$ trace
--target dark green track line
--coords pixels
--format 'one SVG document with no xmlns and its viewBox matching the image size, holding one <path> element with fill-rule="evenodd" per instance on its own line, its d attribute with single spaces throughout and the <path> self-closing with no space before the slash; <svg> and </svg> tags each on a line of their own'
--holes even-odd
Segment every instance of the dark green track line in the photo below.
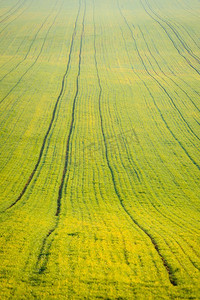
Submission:
<svg viewBox="0 0 200 300">
<path fill-rule="evenodd" d="M 153 10 L 150 6 L 149 2 L 146 0 L 145 0 L 147 4 L 147 5 L 152 13 L 161 21 L 167 25 L 173 32 L 183 47 L 190 56 L 195 60 L 196 60 L 196 62 L 200 64 L 200 61 L 198 57 L 194 54 L 192 50 L 180 36 L 180 34 L 178 32 L 171 23 L 164 19 L 153 11 Z"/>
<path fill-rule="evenodd" d="M 19 51 L 21 47 L 27 39 L 26 35 L 23 40 L 21 42 L 17 49 L 16 48 L 15 56 L 11 56 L 11 58 L 3 64 L 0 66 L 0 70 L 4 68 L 5 64 L 6 65 L 14 59 L 16 55 Z"/>
<path fill-rule="evenodd" d="M 0 100 L 0 105 L 5 99 L 6 101 L 6 99 L 20 83 L 22 80 L 33 67 L 37 62 L 43 50 L 44 46 L 46 42 L 47 37 L 50 31 L 50 30 L 54 24 L 57 17 L 60 11 L 59 11 L 50 27 L 49 28 L 45 37 L 42 44 L 40 51 L 35 60 L 29 67 L 22 75 L 17 82 L 4 97 Z"/>
<path fill-rule="evenodd" d="M 11 14 L 7 16 L 3 19 L 0 21 L 0 24 L 9 19 L 19 10 L 20 10 L 21 6 L 22 8 L 24 4 L 27 0 L 25 0 L 20 4 L 22 5 L 18 5 L 20 6 L 16 8 Z M 20 2 L 19 0 L 18 2 Z"/>
<path fill-rule="evenodd" d="M 61 182 L 59 189 L 58 197 L 57 202 L 57 208 L 56 215 L 57 217 L 60 213 L 61 205 L 61 201 L 64 183 L 67 171 L 69 158 L 69 150 L 71 139 L 74 124 L 75 116 L 74 118 L 76 104 L 79 91 L 80 72 L 81 70 L 82 50 L 83 38 L 85 26 L 85 21 L 86 7 L 86 3 L 85 5 L 84 14 L 82 24 L 82 28 L 80 44 L 79 58 L 78 69 L 78 74 L 76 80 L 76 91 L 74 99 L 73 98 L 72 116 L 69 133 L 67 140 L 65 156 L 65 163 L 63 171 L 63 174 Z"/>
<path fill-rule="evenodd" d="M 182 58 L 186 61 L 189 66 L 199 75 L 200 75 L 200 72 L 196 69 L 198 68 L 194 67 L 188 59 L 188 58 L 183 55 L 177 46 L 174 41 L 171 37 L 166 29 L 162 24 L 162 23 L 155 18 L 152 14 L 148 12 L 142 1 L 140 0 L 141 4 L 143 7 L 145 11 L 150 17 L 151 18 L 160 25 L 165 32 L 168 37 L 172 43 L 174 47 Z"/>
<path fill-rule="evenodd" d="M 200 49 L 200 47 L 197 43 L 197 41 L 193 38 L 191 34 L 186 28 L 184 28 L 186 27 L 181 24 L 177 22 L 175 22 L 177 23 L 173 22 L 175 26 L 179 28 L 180 31 L 180 26 L 183 30 L 184 31 L 185 31 L 189 37 L 191 39 L 198 49 Z"/>
<path fill-rule="evenodd" d="M 159 81 L 152 75 L 152 76 L 156 82 L 162 89 L 165 93 L 170 101 L 170 102 L 175 109 L 178 113 L 183 122 L 188 129 L 187 131 L 190 133 L 192 133 L 199 141 L 200 139 L 198 135 L 197 135 L 188 123 L 187 121 L 180 110 L 175 103 L 172 97 L 171 97 L 169 93 Z M 178 87 L 182 90 L 195 106 L 198 110 L 199 111 L 200 111 L 196 105 L 193 102 L 184 90 L 181 89 L 178 84 L 174 83 L 176 82 L 174 81 L 163 72 L 160 67 L 159 68 L 164 75 L 169 79 Z M 155 58 L 152 54 L 144 37 L 144 35 L 140 28 L 140 26 L 138 26 L 138 27 L 146 45 L 149 52 L 151 56 L 157 64 L 159 66 L 156 59 Z M 156 72 L 149 59 L 147 58 L 149 62 L 150 63 L 153 70 L 157 75 L 157 76 L 161 78 Z M 192 143 L 195 148 L 199 151 L 199 148 Z M 166 83 L 165 79 L 162 78 L 165 82 Z"/>
<path fill-rule="evenodd" d="M 83 38 L 85 26 L 86 4 L 85 2 L 84 15 L 83 14 L 82 28 L 80 42 L 79 56 L 78 69 L 78 73 L 76 79 L 76 92 L 73 101 L 72 111 L 71 118 L 71 122 L 68 136 L 66 144 L 65 158 L 65 162 L 62 176 L 61 181 L 58 192 L 57 203 L 57 209 L 55 214 L 56 220 L 54 227 L 50 230 L 43 240 L 41 249 L 40 250 L 37 261 L 36 266 L 37 270 L 39 268 L 38 272 L 42 274 L 45 270 L 47 265 L 48 259 L 49 250 L 53 241 L 53 239 L 50 243 L 47 249 L 46 253 L 44 253 L 45 248 L 48 240 L 53 233 L 54 233 L 57 228 L 59 224 L 61 207 L 61 200 L 62 198 L 64 185 L 68 167 L 69 157 L 69 149 L 71 141 L 71 138 L 73 130 L 75 117 L 75 111 L 77 99 L 79 93 L 80 75 L 81 70 L 82 52 Z M 75 24 L 74 30 L 74 34 L 72 40 L 72 48 L 73 46 L 74 37 L 76 30 L 76 28 L 80 10 L 80 0 L 79 3 L 79 8 Z M 43 257 L 45 257 L 44 261 L 40 267 L 39 266 Z M 67 67 L 67 71 L 68 69 L 70 67 Z M 64 91 L 64 87 L 63 85 L 63 89 Z"/>
<path fill-rule="evenodd" d="M 62 87 L 59 95 L 55 104 L 54 109 L 52 115 L 51 121 L 50 122 L 46 133 L 41 147 L 38 159 L 32 172 L 22 191 L 18 197 L 5 211 L 13 207 L 16 203 L 20 201 L 22 197 L 25 193 L 31 182 L 35 173 L 36 172 L 41 160 L 47 139 L 53 123 L 55 116 L 58 104 L 63 93 L 64 87 L 65 78 L 67 74 L 65 72 L 62 83 Z M 51 25 L 48 30 L 42 46 L 38 55 L 35 61 L 23 75 L 29 71 L 36 63 L 40 56 L 44 47 L 47 37 L 57 18 L 59 14 L 62 7 L 61 5 L 60 9 L 54 19 L 52 24 Z M 67 72 L 68 72 L 70 61 L 69 59 L 68 63 L 68 67 Z M 73 44 L 72 43 L 70 50 L 71 51 L 72 51 Z M 71 52 L 69 58 L 71 59 Z"/>
<path fill-rule="evenodd" d="M 103 122 L 102 110 L 101 105 L 102 89 L 100 77 L 98 68 L 98 64 L 96 54 L 96 47 L 95 22 L 94 25 L 94 42 L 95 60 L 98 82 L 100 92 L 99 93 L 99 111 L 101 127 L 102 135 L 104 143 L 106 160 L 108 167 L 109 168 L 112 180 L 114 189 L 118 199 L 124 211 L 131 220 L 150 240 L 154 248 L 161 259 L 166 270 L 169 276 L 169 279 L 172 285 L 176 286 L 177 285 L 177 281 L 175 277 L 174 276 L 171 266 L 170 266 L 165 258 L 161 253 L 157 244 L 155 240 L 147 231 L 144 227 L 137 222 L 129 212 L 124 204 L 124 202 L 120 192 L 119 192 L 115 178 L 114 172 L 112 167 L 110 163 L 108 152 L 106 139 L 104 127 Z M 119 2 L 118 5 L 119 7 Z"/>
<path fill-rule="evenodd" d="M 125 38 L 123 34 L 123 31 L 121 30 L 122 35 L 124 42 L 126 51 L 129 61 L 131 68 L 133 72 L 138 78 L 138 79 L 142 81 L 145 87 L 149 93 L 152 99 L 153 99 L 153 94 L 152 96 L 151 92 L 146 84 L 139 75 L 134 69 L 132 64 L 131 61 L 126 44 L 126 42 Z M 161 215 L 166 219 L 167 219 L 177 226 L 183 229 L 183 225 L 179 225 L 181 224 L 177 222 L 172 218 L 165 214 L 159 209 L 151 202 L 150 202 L 154 209 Z M 180 186 L 176 181 L 176 185 L 180 188 Z M 161 160 L 163 162 L 159 154 L 157 154 Z M 192 232 L 189 228 L 188 231 L 192 233 L 193 231 Z M 170 175 L 171 173 L 168 168 L 166 169 L 169 171 Z M 158 127 L 156 128 L 160 131 Z M 190 245 L 189 245 L 190 247 L 192 246 Z"/>
<path fill-rule="evenodd" d="M 132 30 L 127 20 L 123 14 L 119 5 L 119 8 L 121 15 L 123 18 L 131 34 L 131 36 L 135 45 L 137 53 L 145 70 L 150 77 L 154 80 L 169 98 L 173 101 L 173 100 L 166 90 L 161 84 L 148 70 L 142 58 L 136 42 L 136 39 L 134 38 Z M 166 127 L 173 137 L 177 142 L 180 146 L 187 156 L 196 167 L 200 170 L 200 166 L 199 165 L 191 156 L 183 145 L 178 139 L 173 132 L 169 126 L 161 111 L 156 102 L 152 94 L 150 93 L 152 99 L 159 113 L 161 118 L 165 124 Z"/>
<path fill-rule="evenodd" d="M 174 275 L 172 270 L 168 264 L 168 268 L 167 268 L 170 273 L 171 273 L 170 276 L 170 280 L 173 285 L 174 282 L 176 286 L 177 284 L 176 279 Z M 191 262 L 196 269 L 198 269 L 195 265 L 191 260 L 190 257 L 188 257 Z M 136 47 L 137 49 L 137 45 L 136 43 Z M 165 262 L 166 263 L 167 263 L 166 259 Z"/>
<path fill-rule="evenodd" d="M 4 17 L 6 15 L 14 9 L 15 9 L 15 7 L 22 1 L 20 0 L 16 3 L 15 4 L 14 6 L 13 6 L 7 11 L 0 16 L 0 18 Z"/>
<path fill-rule="evenodd" d="M 14 67 L 0 79 L 0 83 L 1 82 L 9 75 L 19 67 L 27 58 L 32 48 L 32 45 L 33 47 L 35 40 L 36 42 L 37 37 L 47 21 L 52 14 L 52 12 L 50 12 L 50 14 L 46 17 L 44 21 L 39 28 L 34 37 L 29 47 L 27 52 L 22 60 Z M 58 0 L 57 1 L 55 4 L 55 5 L 52 10 L 54 11 L 58 2 Z"/>
<path fill-rule="evenodd" d="M 173 270 L 171 266 L 165 258 L 160 251 L 158 246 L 154 238 L 140 225 L 136 222 L 141 228 L 149 237 L 151 239 L 153 246 L 154 244 L 155 249 L 160 257 L 166 270 L 168 273 L 171 284 L 175 286 L 178 284 L 173 272 Z M 146 66 L 145 66 L 142 58 L 138 49 L 136 42 L 129 24 L 122 12 L 118 1 L 118 5 L 120 13 L 130 31 L 136 47 L 136 49 L 141 61 L 145 68 L 146 72 L 150 75 L 150 74 L 146 68 Z M 152 94 L 150 93 L 151 96 L 160 114 L 160 115 L 164 122 L 166 126 L 173 136 L 174 137 L 175 137 L 174 134 L 169 127 L 164 118 L 154 99 Z M 176 137 L 176 140 L 180 143 Z"/>
<path fill-rule="evenodd" d="M 32 2 L 32 0 L 27 7 L 18 15 L 4 27 L 0 32 L 0 38 L 2 33 L 10 24 L 11 24 L 17 19 L 24 14 L 25 11 L 31 6 Z"/>
<path fill-rule="evenodd" d="M 196 105 L 192 99 L 184 89 L 179 85 L 169 76 L 163 71 L 154 55 L 152 53 L 150 49 L 143 33 L 139 25 L 138 26 L 138 27 L 144 40 L 146 46 L 151 56 L 155 62 L 162 74 L 177 86 L 186 96 L 192 103 L 199 112 L 200 112 L 200 110 L 197 105 Z M 154 71 L 155 73 L 155 70 Z"/>
</svg>

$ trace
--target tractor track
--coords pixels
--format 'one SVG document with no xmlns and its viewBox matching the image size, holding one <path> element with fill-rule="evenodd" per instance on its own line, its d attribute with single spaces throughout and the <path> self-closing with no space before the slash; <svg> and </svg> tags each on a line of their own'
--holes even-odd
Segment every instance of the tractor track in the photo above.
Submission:
<svg viewBox="0 0 200 300">
<path fill-rule="evenodd" d="M 150 94 L 150 91 L 146 85 L 145 84 L 145 83 L 135 71 L 131 62 L 131 61 L 126 44 L 126 43 L 122 30 L 121 31 L 124 42 L 126 51 L 129 61 L 129 62 L 131 66 L 131 68 L 133 72 L 138 78 L 138 79 L 142 81 L 145 87 Z M 178 227 L 182 228 L 184 227 L 179 224 L 181 223 L 176 222 L 176 221 L 168 216 L 167 216 L 162 212 L 151 202 L 151 204 L 155 210 L 167 219 L 171 221 L 173 223 L 177 225 Z M 157 155 L 162 163 L 163 163 L 163 161 L 160 156 L 158 152 L 157 151 Z M 173 178 L 173 175 L 169 169 L 165 166 L 168 171 Z M 180 185 L 176 182 L 175 183 L 180 189 Z M 140 146 L 142 151 L 144 150 L 142 148 L 141 145 Z M 145 184 L 145 185 L 147 189 L 146 182 Z M 190 229 L 189 231 L 192 233 Z M 158 126 L 157 129 L 159 130 Z M 154 149 L 156 150 L 155 147 Z M 143 177 L 142 180 L 143 182 Z M 184 194 L 186 197 L 185 193 Z"/>
<path fill-rule="evenodd" d="M 3 19 L 0 21 L 0 24 L 9 19 L 19 10 L 20 10 L 21 6 L 22 8 L 23 6 L 27 0 L 24 0 L 11 14 L 7 16 Z M 18 3 L 21 1 L 16 2 Z M 11 10 L 14 8 L 10 9 Z"/>
<path fill-rule="evenodd" d="M 179 227 L 181 228 L 181 226 L 176 222 L 170 218 L 168 217 L 159 210 L 153 205 L 153 206 L 158 212 L 159 213 L 164 217 L 168 219 L 178 226 Z M 199 270 L 197 266 L 193 263 L 190 257 L 184 252 L 184 253 L 188 258 L 189 260 L 196 269 Z M 172 280 L 175 281 L 176 285 L 177 285 L 176 279 L 174 275 L 172 273 Z M 183 250 L 180 245 L 181 244 L 177 243 L 178 245 L 181 249 L 183 252 Z M 190 246 L 192 245 L 188 244 L 189 247 L 192 247 Z M 124 37 L 123 37 L 124 41 L 125 43 L 125 41 Z M 164 238 L 165 242 L 167 241 Z M 165 75 L 163 71 L 162 73 Z M 162 71 L 160 68 L 159 69 Z M 137 73 L 136 75 L 138 76 Z M 179 259 L 178 261 L 180 262 Z M 123 32 L 122 35 L 123 36 Z M 133 67 L 132 68 L 133 70 Z"/>
<path fill-rule="evenodd" d="M 118 197 L 118 195 L 116 192 L 116 187 L 113 181 L 113 172 L 111 168 L 110 169 L 110 164 L 108 158 L 108 153 L 107 146 L 105 138 L 104 130 L 103 125 L 103 121 L 101 109 L 101 101 L 102 89 L 101 82 L 99 74 L 97 59 L 97 57 L 96 52 L 97 54 L 96 47 L 96 27 L 94 15 L 94 9 L 95 7 L 94 0 L 93 1 L 93 16 L 94 34 L 94 58 L 96 71 L 99 89 L 100 90 L 98 100 L 98 104 L 99 112 L 101 127 L 101 132 L 103 139 L 105 148 L 106 160 L 108 167 L 111 173 L 113 185 L 114 185 L 114 190 Z M 123 249 L 124 260 L 126 264 L 126 265 L 130 267 L 132 271 L 135 271 L 131 268 L 128 255 L 128 252 L 126 248 L 125 238 L 124 237 L 121 230 L 119 229 L 120 232 L 122 237 Z M 134 168 L 134 171 L 139 181 L 140 181 L 139 175 L 138 174 L 136 170 Z M 125 146 L 127 154 L 128 156 L 128 151 L 126 147 Z M 103 195 L 101 195 L 102 199 L 104 198 Z M 129 160 L 130 162 L 130 157 Z"/>
<path fill-rule="evenodd" d="M 16 5 L 14 5 L 7 11 L 0 16 L 0 18 L 4 17 L 6 15 L 14 9 L 15 9 L 15 7 L 22 1 L 20 0 L 16 3 L 14 4 Z"/>
<path fill-rule="evenodd" d="M 141 229 L 149 236 L 155 248 L 160 256 L 167 271 L 169 275 L 170 282 L 175 286 L 177 285 L 177 281 L 175 277 L 174 276 L 173 271 L 171 267 L 161 253 L 155 240 L 143 227 Z M 193 160 L 187 151 L 182 145 L 180 141 L 176 138 L 174 134 L 169 127 L 168 124 L 164 118 L 153 97 L 153 96 L 150 91 L 149 91 L 155 105 L 159 112 L 161 117 L 165 124 L 167 128 L 176 140 L 187 155 L 191 160 L 197 167 L 199 169 L 200 169 L 199 165 Z M 128 23 L 120 8 L 119 3 L 118 1 L 118 5 L 120 12 L 120 13 L 128 27 L 131 33 L 132 38 L 135 44 L 138 55 L 148 75 L 154 78 L 149 72 L 146 67 L 138 49 L 136 42 L 129 24 Z M 133 220 L 136 224 L 140 227 L 140 226 L 137 221 Z M 123 200 L 121 199 L 120 201 L 122 204 L 124 206 L 123 204 Z M 119 193 L 116 188 L 116 191 L 119 196 L 120 197 Z M 112 171 L 112 176 L 114 180 L 114 175 Z M 125 207 L 124 207 L 125 209 L 127 212 L 128 214 L 128 212 Z M 131 216 L 130 216 L 131 218 L 133 217 Z"/>
<path fill-rule="evenodd" d="M 74 118 L 75 113 L 75 109 L 78 95 L 79 91 L 80 72 L 81 70 L 82 50 L 83 38 L 85 26 L 86 4 L 85 3 L 85 6 L 82 24 L 82 29 L 80 43 L 79 57 L 78 68 L 78 72 L 76 80 L 76 92 L 73 100 L 72 115 L 71 123 L 66 145 L 65 160 L 65 161 L 62 178 L 61 183 L 59 189 L 58 197 L 57 202 L 57 207 L 56 216 L 59 216 L 61 207 L 61 201 L 64 184 L 65 179 L 67 171 L 68 165 L 69 154 L 69 150 L 71 138 L 72 133 L 74 124 L 75 116 Z"/>
<path fill-rule="evenodd" d="M 200 109 L 199 108 L 188 94 L 183 88 L 179 85 L 169 76 L 163 71 L 155 57 L 152 53 L 145 38 L 143 33 L 139 25 L 138 26 L 138 27 L 144 40 L 146 46 L 151 56 L 155 62 L 162 74 L 177 86 L 186 96 L 192 103 L 199 112 L 200 112 Z M 154 44 L 153 40 L 152 43 Z M 156 73 L 155 69 L 154 72 Z"/>
<path fill-rule="evenodd" d="M 165 19 L 160 16 L 154 12 L 152 8 L 151 8 L 149 3 L 148 0 L 145 0 L 147 5 L 149 9 L 156 17 L 170 28 L 175 35 L 176 37 L 179 41 L 188 54 L 195 60 L 196 60 L 196 62 L 200 64 L 200 61 L 198 56 L 194 54 L 192 50 L 181 37 L 180 35 L 173 25 Z"/>
<path fill-rule="evenodd" d="M 152 75 L 154 79 L 160 87 L 162 87 L 163 90 L 170 100 L 170 101 L 175 109 L 178 113 L 188 129 L 190 129 L 187 131 L 190 131 L 199 141 L 200 139 L 198 135 L 196 134 L 188 123 L 185 118 L 182 114 L 180 110 L 177 106 L 172 98 L 167 91 L 157 79 Z M 139 29 L 144 41 L 147 48 L 151 56 L 154 60 L 162 73 L 165 77 L 171 80 L 178 88 L 182 90 L 182 91 L 193 104 L 198 111 L 200 112 L 200 110 L 193 101 L 183 89 L 172 79 L 163 72 L 159 65 L 157 61 L 151 52 L 149 48 L 143 33 L 139 25 L 138 27 Z M 161 78 L 156 72 L 151 64 L 153 70 L 156 74 L 157 76 Z M 197 147 L 193 144 L 193 145 L 195 148 Z M 167 83 L 163 78 L 162 78 L 165 82 L 166 83 Z M 147 59 L 149 60 L 148 57 Z M 199 152 L 198 148 L 197 149 Z M 150 64 L 150 61 L 149 62 Z"/>
<path fill-rule="evenodd" d="M 29 67 L 22 75 L 17 82 L 3 98 L 1 99 L 0 104 L 7 98 L 20 83 L 22 80 L 27 74 L 34 66 L 37 62 L 40 57 L 40 56 L 42 52 L 47 39 L 47 37 L 51 29 L 55 23 L 57 17 L 60 12 L 60 11 L 62 7 L 61 7 L 59 11 L 55 17 L 52 24 L 50 26 L 44 39 L 40 50 L 38 55 L 37 56 L 35 60 Z"/>
<path fill-rule="evenodd" d="M 186 11 L 188 13 L 189 13 L 194 16 L 199 20 L 199 15 L 194 14 L 194 13 L 193 9 L 191 13 L 191 7 L 187 6 L 189 5 L 185 3 L 183 5 L 182 1 L 177 1 L 180 6 L 182 3 L 182 9 Z"/>
<path fill-rule="evenodd" d="M 173 25 L 179 28 L 179 31 L 180 29 L 181 31 L 180 26 L 184 32 L 185 31 L 190 39 L 191 39 L 198 49 L 200 49 L 200 47 L 192 36 L 190 32 L 184 27 L 186 26 L 183 26 L 183 25 L 176 22 L 177 23 L 173 22 L 175 24 Z M 197 39 L 199 38 L 197 37 L 196 37 Z"/>
<path fill-rule="evenodd" d="M 168 37 L 172 43 L 174 47 L 182 58 L 186 61 L 189 66 L 199 75 L 200 75 L 200 71 L 196 70 L 198 69 L 192 65 L 188 58 L 183 55 L 179 49 L 174 41 L 169 34 L 167 30 L 160 21 L 155 18 L 150 12 L 149 13 L 141 0 L 140 0 L 141 4 L 145 11 L 150 17 L 151 18 L 160 25 L 165 32 Z"/>
<path fill-rule="evenodd" d="M 150 239 L 151 243 L 156 251 L 161 260 L 162 260 L 164 268 L 165 268 L 169 276 L 170 281 L 173 286 L 177 286 L 177 281 L 175 277 L 174 276 L 172 268 L 168 263 L 164 256 L 162 254 L 155 240 L 145 228 L 137 222 L 129 212 L 124 204 L 124 202 L 120 192 L 119 191 L 116 182 L 114 172 L 109 159 L 107 146 L 104 128 L 103 121 L 101 105 L 102 91 L 101 80 L 99 75 L 98 64 L 96 56 L 96 40 L 95 38 L 94 39 L 94 40 L 95 62 L 97 74 L 99 89 L 99 91 L 100 89 L 98 101 L 99 99 L 99 111 L 101 127 L 102 135 L 104 143 L 105 150 L 105 154 L 108 167 L 109 168 L 112 179 L 113 185 L 115 192 L 116 195 L 124 211 L 134 224 Z M 118 5 L 120 11 L 121 11 L 119 6 L 119 2 Z M 94 34 L 94 38 L 95 37 L 95 32 Z M 94 26 L 95 28 L 95 23 Z"/>
<path fill-rule="evenodd" d="M 31 6 L 32 2 L 30 2 L 28 6 L 18 15 L 11 21 L 0 31 L 0 36 L 4 30 L 17 19 L 24 14 L 25 11 Z"/>
<path fill-rule="evenodd" d="M 59 95 L 55 104 L 50 123 L 44 138 L 43 140 L 42 147 L 41 147 L 38 159 L 32 172 L 22 191 L 18 197 L 6 210 L 7 210 L 13 207 L 22 197 L 25 193 L 27 189 L 31 182 L 34 175 L 37 170 L 38 167 L 41 160 L 45 145 L 54 120 L 58 104 L 63 93 L 65 78 L 65 76 L 68 74 L 66 73 L 65 72 L 62 83 L 62 87 Z M 26 75 L 31 68 L 35 65 L 41 54 L 43 49 L 48 35 L 51 29 L 55 23 L 56 19 L 58 16 L 62 7 L 61 5 L 60 9 L 54 19 L 52 24 L 51 25 L 48 30 L 42 46 L 38 55 L 35 61 L 23 75 L 24 76 Z M 73 45 L 73 42 L 70 49 L 70 60 L 71 58 L 71 53 Z M 68 67 L 67 72 L 68 72 L 70 61 L 68 63 Z M 21 78 L 20 82 L 22 80 L 22 76 Z"/>
<path fill-rule="evenodd" d="M 15 55 L 10 58 L 10 59 L 0 66 L 0 70 L 4 68 L 4 66 L 6 66 L 8 64 L 15 58 L 21 47 L 23 45 L 27 38 L 25 37 L 20 44 L 16 50 Z"/>
<path fill-rule="evenodd" d="M 181 81 L 187 86 L 196 94 L 199 96 L 200 96 L 200 93 L 191 87 L 188 83 L 189 82 L 187 82 L 180 77 L 178 79 Z M 158 51 L 154 42 L 151 37 L 152 44 L 154 45 L 155 49 L 164 62 L 166 65 L 166 61 L 163 56 L 160 56 L 162 55 L 158 53 L 160 52 Z M 176 76 L 177 79 L 177 76 L 169 66 L 168 68 L 172 75 Z M 161 72 L 167 76 L 164 72 L 165 71 L 161 71 Z M 194 104 L 196 108 L 199 110 L 199 108 L 197 108 L 198 107 Z M 159 69 L 161 70 L 160 66 L 158 64 Z M 148 31 L 146 27 L 145 25 L 145 29 Z M 170 78 L 172 80 L 169 76 L 167 77 Z M 181 89 L 180 85 L 179 88 Z M 190 99 L 191 101 L 191 98 Z"/>
<path fill-rule="evenodd" d="M 70 127 L 66 144 L 65 158 L 65 162 L 62 176 L 61 181 L 58 192 L 57 203 L 57 207 L 55 215 L 56 219 L 55 225 L 53 227 L 48 233 L 43 240 L 41 249 L 40 250 L 37 261 L 36 266 L 37 269 L 39 274 L 43 273 L 45 271 L 48 261 L 49 250 L 50 250 L 53 240 L 52 239 L 47 247 L 47 242 L 50 237 L 55 231 L 57 228 L 59 224 L 61 207 L 61 201 L 68 167 L 69 157 L 69 151 L 72 133 L 73 131 L 74 122 L 75 118 L 75 111 L 77 99 L 79 92 L 79 86 L 81 66 L 82 56 L 82 49 L 84 32 L 85 26 L 86 4 L 85 2 L 85 5 L 82 23 L 82 28 L 80 40 L 79 58 L 78 67 L 78 73 L 76 79 L 76 91 L 75 95 L 73 99 L 73 103 L 72 110 Z M 71 50 L 72 50 L 73 46 L 74 37 L 75 33 L 80 10 L 80 0 L 79 2 L 79 8 L 75 24 L 73 37 L 72 38 Z M 67 66 L 66 74 L 63 78 L 63 83 L 60 95 L 61 98 L 64 88 L 64 86 L 65 78 L 67 74 L 69 67 L 69 62 Z M 45 257 L 43 262 L 41 264 L 41 260 L 44 256 Z M 47 248 L 45 252 L 45 247 Z M 71 52 L 70 53 L 70 58 L 71 56 Z"/>
<path fill-rule="evenodd" d="M 13 68 L 0 79 L 0 83 L 2 81 L 9 75 L 19 67 L 27 58 L 32 48 L 32 45 L 33 47 L 35 40 L 36 42 L 37 37 L 47 21 L 52 14 L 52 12 L 50 12 L 50 14 L 46 17 L 44 21 L 39 28 L 34 37 L 30 45 L 29 46 L 28 50 L 23 59 Z M 55 8 L 58 2 L 58 0 L 55 4 L 55 5 L 52 10 L 53 12 Z"/>
<path fill-rule="evenodd" d="M 119 7 L 120 13 L 124 20 L 131 34 L 131 36 L 135 45 L 137 53 L 145 70 L 150 77 L 154 80 L 169 98 L 173 103 L 173 100 L 169 94 L 166 90 L 161 84 L 148 70 L 142 58 L 140 53 L 135 39 L 131 28 L 127 20 L 123 14 L 121 10 L 120 5 Z M 178 139 L 170 128 L 160 109 L 157 104 L 151 92 L 150 93 L 151 97 L 159 113 L 161 118 L 163 121 L 166 127 L 173 137 L 174 138 L 185 153 L 187 156 L 196 167 L 200 170 L 200 167 L 198 163 L 194 160 L 186 149 L 183 145 Z M 118 3 L 119 5 L 119 2 Z"/>
<path fill-rule="evenodd" d="M 148 87 L 144 81 L 134 69 L 132 64 L 131 59 L 126 45 L 126 41 L 122 30 L 120 27 L 124 43 L 127 55 L 127 56 L 129 60 L 130 65 L 133 72 L 138 78 L 141 82 L 142 81 L 145 87 L 149 93 L 152 99 L 153 99 L 153 94 L 152 96 L 151 92 Z M 151 201 L 151 203 L 152 205 L 156 211 L 157 211 L 166 218 L 168 219 L 179 227 L 182 228 L 183 228 L 183 226 L 179 226 L 181 225 L 173 220 L 175 219 L 170 218 L 164 214 L 156 207 L 155 206 Z M 162 160 L 158 152 L 157 154 L 161 161 Z M 161 132 L 159 127 L 156 125 L 157 129 Z M 173 178 L 173 176 L 168 168 L 167 169 L 172 176 Z M 175 184 L 180 187 L 180 185 L 176 182 Z M 154 119 L 155 125 L 156 123 L 156 122 Z M 184 194 L 186 197 L 185 193 Z"/>
</svg>

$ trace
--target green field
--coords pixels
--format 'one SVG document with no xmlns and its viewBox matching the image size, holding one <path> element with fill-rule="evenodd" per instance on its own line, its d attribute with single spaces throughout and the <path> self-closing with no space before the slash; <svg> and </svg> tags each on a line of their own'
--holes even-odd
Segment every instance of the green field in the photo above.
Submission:
<svg viewBox="0 0 200 300">
<path fill-rule="evenodd" d="M 0 299 L 145 299 L 200 299 L 200 29 L 200 5 L 199 0 L 0 0 L 0 232 Z"/>
</svg>

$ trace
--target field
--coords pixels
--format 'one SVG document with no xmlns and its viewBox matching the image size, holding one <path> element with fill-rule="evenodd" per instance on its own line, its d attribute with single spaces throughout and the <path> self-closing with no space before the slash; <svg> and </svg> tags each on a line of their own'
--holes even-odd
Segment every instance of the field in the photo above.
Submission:
<svg viewBox="0 0 200 300">
<path fill-rule="evenodd" d="M 0 0 L 0 209 L 0 299 L 200 299 L 200 93 L 200 6 L 197 0 Z"/>
</svg>

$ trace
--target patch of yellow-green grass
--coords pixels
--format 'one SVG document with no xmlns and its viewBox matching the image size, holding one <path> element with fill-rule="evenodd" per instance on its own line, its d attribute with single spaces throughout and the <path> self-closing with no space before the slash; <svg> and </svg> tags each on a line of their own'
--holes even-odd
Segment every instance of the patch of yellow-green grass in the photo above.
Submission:
<svg viewBox="0 0 200 300">
<path fill-rule="evenodd" d="M 196 299 L 200 298 L 199 283 L 200 262 L 199 257 L 199 177 L 200 165 L 199 156 L 199 87 L 200 59 L 198 33 L 198 2 L 149 0 L 117 1 L 82 0 L 78 1 L 67 0 L 19 1 L 0 2 L 0 144 L 0 223 L 0 299 Z"/>
</svg>

